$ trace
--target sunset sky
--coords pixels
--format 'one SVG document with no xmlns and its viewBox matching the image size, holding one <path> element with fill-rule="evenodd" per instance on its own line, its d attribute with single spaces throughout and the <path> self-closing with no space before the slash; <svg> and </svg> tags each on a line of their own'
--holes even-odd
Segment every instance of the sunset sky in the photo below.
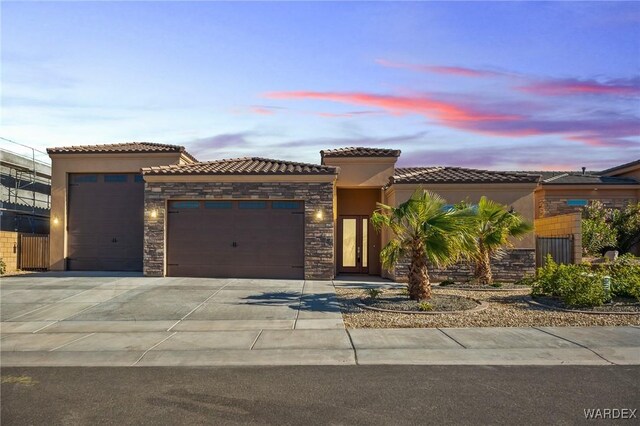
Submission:
<svg viewBox="0 0 640 426">
<path fill-rule="evenodd" d="M 2 34 L 2 118 L 0 136 L 39 148 L 64 145 L 148 141 L 183 145 L 202 161 L 248 155 L 319 163 L 319 150 L 345 146 L 385 147 L 402 149 L 401 165 L 444 165 L 515 170 L 605 168 L 640 158 L 640 2 L 439 2 L 433 3 L 413 2 L 265 2 L 243 3 L 211 2 L 5 2 L 1 3 Z"/>
</svg>

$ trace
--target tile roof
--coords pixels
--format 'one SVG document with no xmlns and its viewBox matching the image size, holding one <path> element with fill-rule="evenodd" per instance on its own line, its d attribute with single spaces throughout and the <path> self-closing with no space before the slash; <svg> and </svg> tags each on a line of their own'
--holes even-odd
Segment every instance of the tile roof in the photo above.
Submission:
<svg viewBox="0 0 640 426">
<path fill-rule="evenodd" d="M 141 172 L 145 175 L 333 175 L 337 174 L 337 168 L 332 166 L 326 166 L 313 164 L 293 162 L 254 157 L 243 157 L 245 158 L 226 159 L 207 162 L 203 162 L 181 165 L 174 165 L 143 168 Z"/>
<path fill-rule="evenodd" d="M 184 154 L 193 161 L 197 161 L 192 155 L 187 152 L 183 146 L 146 142 L 128 142 L 124 143 L 95 145 L 84 145 L 47 148 L 47 152 L 50 154 L 83 153 L 95 154 L 98 153 L 146 153 L 179 152 Z"/>
<path fill-rule="evenodd" d="M 540 183 L 543 185 L 569 185 L 580 184 L 591 185 L 595 184 L 602 185 L 636 185 L 640 184 L 640 181 L 632 178 L 605 176 L 591 172 L 587 172 L 584 174 L 581 172 L 548 172 L 528 172 L 531 173 L 536 173 L 540 175 L 541 179 Z"/>
<path fill-rule="evenodd" d="M 451 183 L 537 183 L 541 176 L 520 172 L 493 171 L 453 167 L 446 167 L 438 166 L 436 167 L 419 167 L 397 168 L 392 178 L 391 183 L 399 184 L 410 183 L 428 183 L 432 184 Z"/>
<path fill-rule="evenodd" d="M 322 158 L 329 157 L 399 157 L 401 153 L 400 150 L 377 148 L 355 147 L 346 147 L 327 150 L 321 150 L 320 153 Z"/>
<path fill-rule="evenodd" d="M 640 159 L 633 161 L 613 167 L 602 171 L 601 174 L 610 174 L 610 173 L 630 167 L 638 165 L 640 165 Z"/>
</svg>

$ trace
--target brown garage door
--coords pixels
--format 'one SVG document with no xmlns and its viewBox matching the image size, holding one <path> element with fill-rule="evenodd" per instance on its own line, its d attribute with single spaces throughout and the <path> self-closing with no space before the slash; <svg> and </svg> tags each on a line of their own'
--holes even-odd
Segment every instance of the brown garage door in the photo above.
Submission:
<svg viewBox="0 0 640 426">
<path fill-rule="evenodd" d="M 221 200 L 219 201 L 172 201 L 169 205 L 167 244 L 167 275 L 172 276 L 261 278 L 286 278 L 299 279 L 304 277 L 304 206 L 302 201 L 241 201 Z"/>
<path fill-rule="evenodd" d="M 70 174 L 69 179 L 68 222 L 68 256 L 67 269 L 75 270 L 142 271 L 143 244 L 144 198 L 144 184 L 141 175 L 131 174 Z"/>
</svg>

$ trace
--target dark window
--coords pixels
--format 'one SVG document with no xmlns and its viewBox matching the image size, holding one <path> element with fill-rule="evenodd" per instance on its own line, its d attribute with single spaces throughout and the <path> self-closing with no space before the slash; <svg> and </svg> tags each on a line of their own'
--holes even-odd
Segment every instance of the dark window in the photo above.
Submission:
<svg viewBox="0 0 640 426">
<path fill-rule="evenodd" d="M 587 206 L 588 202 L 586 199 L 571 199 L 566 201 L 567 205 L 572 206 Z"/>
<path fill-rule="evenodd" d="M 200 207 L 200 202 L 196 201 L 176 201 L 171 203 L 173 208 L 184 209 L 196 209 Z"/>
<path fill-rule="evenodd" d="M 75 183 L 96 183 L 97 181 L 97 175 L 78 175 L 74 176 L 73 181 Z"/>
<path fill-rule="evenodd" d="M 206 201 L 205 204 L 205 208 L 208 209 L 231 209 L 233 204 L 229 201 Z"/>
<path fill-rule="evenodd" d="M 275 209 L 299 209 L 301 206 L 301 202 L 295 201 L 273 201 L 272 204 L 272 208 Z"/>
<path fill-rule="evenodd" d="M 127 182 L 127 175 L 121 174 L 123 175 L 114 175 L 108 174 L 104 176 L 104 182 L 107 183 L 123 183 Z"/>
<path fill-rule="evenodd" d="M 144 181 L 143 176 L 139 174 L 138 174 L 134 176 L 134 182 L 137 183 L 143 183 Z"/>
<path fill-rule="evenodd" d="M 239 203 L 239 208 L 242 209 L 266 209 L 266 202 L 264 201 L 242 201 L 240 202 Z"/>
</svg>

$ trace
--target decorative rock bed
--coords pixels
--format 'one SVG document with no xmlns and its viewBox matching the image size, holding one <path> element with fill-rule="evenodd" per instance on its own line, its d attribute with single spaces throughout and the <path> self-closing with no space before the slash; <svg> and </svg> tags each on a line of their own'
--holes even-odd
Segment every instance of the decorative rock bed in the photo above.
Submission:
<svg viewBox="0 0 640 426">
<path fill-rule="evenodd" d="M 387 290 L 381 295 L 375 298 L 362 298 L 359 302 L 355 302 L 360 308 L 382 312 L 388 312 L 406 314 L 431 315 L 448 314 L 456 314 L 480 311 L 489 306 L 485 303 L 465 296 L 438 294 L 433 294 L 432 298 L 427 301 L 422 303 L 408 299 L 408 296 L 401 291 L 397 290 Z"/>
<path fill-rule="evenodd" d="M 530 292 L 531 287 L 524 285 L 516 285 L 512 283 L 505 283 L 500 286 L 496 287 L 489 285 L 484 285 L 462 284 L 440 285 L 435 285 L 434 288 L 444 289 L 451 290 L 468 291 L 501 292 L 508 292 L 517 291 Z"/>
<path fill-rule="evenodd" d="M 594 315 L 640 315 L 640 302 L 634 299 L 626 298 L 615 298 L 611 303 L 600 306 L 592 307 L 574 308 L 566 306 L 561 300 L 552 297 L 542 296 L 543 297 L 529 298 L 525 299 L 529 304 L 551 310 L 566 312 L 578 313 Z"/>
</svg>

